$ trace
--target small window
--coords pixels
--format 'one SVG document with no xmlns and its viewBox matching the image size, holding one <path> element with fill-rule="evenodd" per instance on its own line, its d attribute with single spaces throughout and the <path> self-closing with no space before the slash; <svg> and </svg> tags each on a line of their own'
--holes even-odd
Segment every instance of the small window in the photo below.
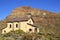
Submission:
<svg viewBox="0 0 60 40">
<path fill-rule="evenodd" d="M 16 28 L 18 28 L 18 24 L 16 24 Z"/>
<path fill-rule="evenodd" d="M 34 29 L 37 30 L 37 28 Z"/>
<path fill-rule="evenodd" d="M 31 21 L 28 22 L 31 23 Z"/>
<path fill-rule="evenodd" d="M 32 29 L 29 29 L 29 31 L 32 31 Z"/>
<path fill-rule="evenodd" d="M 35 32 L 37 32 L 37 28 L 35 28 Z"/>
<path fill-rule="evenodd" d="M 5 29 L 4 32 L 6 32 Z"/>
<path fill-rule="evenodd" d="M 12 25 L 10 23 L 10 29 Z"/>
</svg>

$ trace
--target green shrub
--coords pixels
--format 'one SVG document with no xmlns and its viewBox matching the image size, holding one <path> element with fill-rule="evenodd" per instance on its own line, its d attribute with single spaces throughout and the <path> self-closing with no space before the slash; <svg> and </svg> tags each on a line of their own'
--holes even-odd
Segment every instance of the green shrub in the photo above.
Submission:
<svg viewBox="0 0 60 40">
<path fill-rule="evenodd" d="M 17 30 L 13 32 L 16 34 L 23 35 L 24 33 L 26 33 L 21 30 Z"/>
</svg>

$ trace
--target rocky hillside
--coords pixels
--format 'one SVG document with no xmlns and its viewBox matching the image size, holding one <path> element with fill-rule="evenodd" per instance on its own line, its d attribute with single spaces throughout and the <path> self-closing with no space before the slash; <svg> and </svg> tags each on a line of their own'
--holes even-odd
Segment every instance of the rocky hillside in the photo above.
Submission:
<svg viewBox="0 0 60 40">
<path fill-rule="evenodd" d="M 45 10 L 41 10 L 29 7 L 24 6 L 26 7 L 24 7 L 20 7 L 13 10 L 11 14 L 6 18 L 10 19 L 8 18 L 20 17 L 26 16 L 26 14 L 30 13 L 34 16 L 41 16 L 39 15 L 44 16 L 52 16 L 59 15 L 52 12 L 49 12 Z"/>
<path fill-rule="evenodd" d="M 44 32 L 51 33 L 55 34 L 56 37 L 60 35 L 60 14 L 52 12 L 51 12 L 44 10 L 40 10 L 38 9 L 25 6 L 21 7 L 19 7 L 14 9 L 10 15 L 6 17 L 7 18 L 0 22 L 1 29 L 0 27 L 1 30 L 3 28 L 7 26 L 6 25 L 7 20 L 9 20 L 15 18 L 23 17 L 27 17 L 27 14 L 31 13 L 29 14 L 31 14 L 33 19 L 35 19 L 36 23 L 35 21 L 35 25 L 37 25 L 40 29 L 41 30 L 46 31 Z M 45 30 L 43 30 L 43 29 L 44 29 Z"/>
</svg>

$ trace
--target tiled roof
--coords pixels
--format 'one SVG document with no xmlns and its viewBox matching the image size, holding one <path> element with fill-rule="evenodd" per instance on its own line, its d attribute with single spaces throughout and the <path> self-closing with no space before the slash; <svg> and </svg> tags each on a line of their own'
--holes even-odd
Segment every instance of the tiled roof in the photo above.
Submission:
<svg viewBox="0 0 60 40">
<path fill-rule="evenodd" d="M 38 27 L 33 24 L 26 23 L 29 25 L 34 27 Z"/>
<path fill-rule="evenodd" d="M 26 17 L 22 17 L 20 18 L 16 18 L 10 19 L 6 22 L 16 22 L 27 21 L 30 19 Z"/>
</svg>

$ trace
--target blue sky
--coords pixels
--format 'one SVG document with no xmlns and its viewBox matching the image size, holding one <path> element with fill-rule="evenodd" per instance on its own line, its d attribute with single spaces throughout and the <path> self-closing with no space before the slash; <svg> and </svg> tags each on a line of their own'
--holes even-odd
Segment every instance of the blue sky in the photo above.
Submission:
<svg viewBox="0 0 60 40">
<path fill-rule="evenodd" d="M 12 11 L 13 10 L 18 7 L 23 6 L 31 6 L 31 7 L 40 9 L 47 10 L 53 12 L 60 12 L 60 0 L 0 0 L 0 20 L 2 20 L 8 16 Z"/>
</svg>

